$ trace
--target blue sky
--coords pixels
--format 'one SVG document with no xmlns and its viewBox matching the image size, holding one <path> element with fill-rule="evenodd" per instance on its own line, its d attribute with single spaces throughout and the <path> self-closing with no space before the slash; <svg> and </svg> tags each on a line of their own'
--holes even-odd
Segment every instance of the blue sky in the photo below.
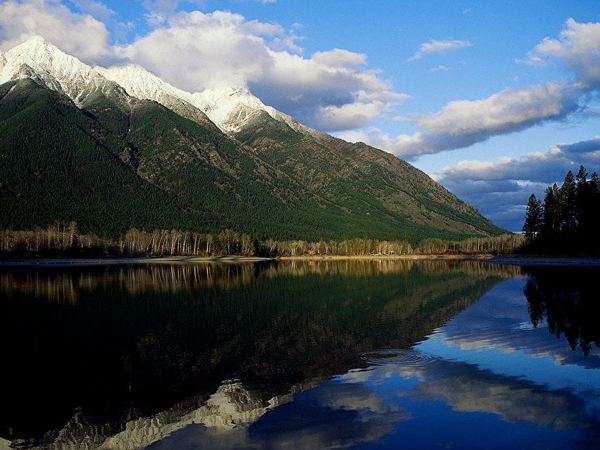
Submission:
<svg viewBox="0 0 600 450">
<path fill-rule="evenodd" d="M 576 171 L 582 163 L 590 173 L 600 170 L 600 103 L 600 2 L 596 0 L 509 0 L 502 2 L 466 0 L 449 1 L 431 0 L 335 0 L 331 1 L 299 0 L 137 0 L 125 2 L 113 0 L 1 0 L 0 5 L 0 50 L 5 51 L 34 34 L 40 34 L 58 47 L 92 65 L 106 66 L 126 62 L 138 63 L 177 87 L 193 92 L 220 85 L 246 85 L 265 102 L 289 114 L 305 124 L 351 141 L 362 141 L 392 153 L 412 163 L 501 226 L 517 232 L 521 228 L 526 200 L 532 192 L 541 197 L 546 186 L 562 180 L 567 170 Z"/>
</svg>

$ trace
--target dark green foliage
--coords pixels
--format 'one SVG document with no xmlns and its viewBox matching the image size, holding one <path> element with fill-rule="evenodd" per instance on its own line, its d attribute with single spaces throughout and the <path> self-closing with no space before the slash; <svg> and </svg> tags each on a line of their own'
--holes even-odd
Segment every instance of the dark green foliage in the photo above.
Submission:
<svg viewBox="0 0 600 450">
<path fill-rule="evenodd" d="M 421 240 L 433 236 L 448 240 L 454 240 L 483 234 L 498 235 L 506 231 L 495 226 L 467 204 L 459 200 L 420 171 L 391 155 L 363 144 L 351 144 L 324 134 L 309 137 L 271 118 L 266 113 L 237 134 L 237 138 L 249 145 L 260 157 L 302 183 L 311 192 L 343 211 L 352 211 L 352 223 L 359 223 L 361 230 L 347 230 L 351 233 L 362 233 L 362 237 L 374 237 L 390 239 L 404 238 L 415 244 Z"/>
<path fill-rule="evenodd" d="M 537 235 L 541 231 L 542 223 L 542 207 L 541 203 L 533 193 L 530 197 L 527 205 L 525 222 L 523 226 L 523 230 L 527 237 L 531 238 Z"/>
<path fill-rule="evenodd" d="M 46 89 L 28 79 L 0 86 L 0 227 L 18 229 L 45 227 L 56 222 L 76 221 L 82 231 L 117 237 L 130 228 L 184 230 L 192 220 L 203 233 L 218 233 L 228 228 L 263 239 L 320 241 L 357 238 L 407 241 L 414 245 L 423 239 L 433 237 L 449 240 L 499 234 L 503 231 L 446 191 L 418 170 L 390 155 L 362 144 L 349 144 L 325 135 L 310 136 L 296 131 L 264 114 L 233 140 L 212 126 L 196 123 L 155 102 L 132 99 L 116 87 L 92 92 L 77 106 L 63 95 Z"/>
<path fill-rule="evenodd" d="M 100 126 L 96 120 L 73 105 L 69 100 L 57 93 L 43 88 L 28 79 L 8 84 L 14 86 L 0 101 L 0 157 L 2 161 L 0 177 L 0 226 L 21 229 L 49 225 L 57 220 L 78 222 L 82 231 L 118 235 L 132 226 L 155 227 L 162 223 L 165 228 L 176 226 L 182 218 L 181 208 L 173 198 L 135 174 L 98 139 L 95 132 Z"/>
<path fill-rule="evenodd" d="M 576 178 L 570 170 L 566 176 L 564 181 L 560 188 L 556 184 L 546 189 L 541 220 L 535 233 L 529 234 L 530 240 L 526 250 L 531 252 L 552 253 L 591 253 L 595 254 L 600 252 L 600 237 L 597 232 L 600 221 L 600 185 L 596 172 L 592 175 L 591 179 L 587 181 L 587 171 L 581 165 Z M 531 226 L 531 208 L 528 204 L 526 221 L 523 228 L 526 233 Z"/>
</svg>

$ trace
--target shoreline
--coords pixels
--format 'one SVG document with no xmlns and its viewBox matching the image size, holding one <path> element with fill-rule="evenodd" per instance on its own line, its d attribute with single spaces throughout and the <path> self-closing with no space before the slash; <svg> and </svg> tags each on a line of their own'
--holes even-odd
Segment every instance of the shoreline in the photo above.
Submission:
<svg viewBox="0 0 600 450">
<path fill-rule="evenodd" d="M 350 256 L 334 255 L 327 255 L 313 256 L 305 255 L 303 256 L 269 257 L 253 257 L 231 256 L 209 257 L 188 257 L 184 256 L 166 257 L 116 257 L 96 258 L 84 257 L 80 258 L 72 257 L 47 257 L 16 259 L 0 259 L 0 268 L 7 267 L 66 267 L 89 266 L 120 265 L 161 264 L 223 263 L 229 264 L 266 262 L 271 261 L 317 261 L 374 260 L 378 261 L 411 260 L 489 260 L 493 255 L 354 255 Z"/>
<path fill-rule="evenodd" d="M 117 257 L 95 258 L 85 257 L 81 258 L 69 257 L 47 257 L 20 259 L 8 259 L 4 260 L 0 259 L 0 268 L 7 267 L 67 267 L 90 266 L 127 265 L 156 264 L 178 264 L 201 263 L 228 263 L 232 264 L 246 262 L 257 262 L 272 261 L 276 259 L 274 258 L 224 256 L 222 257 Z"/>
<path fill-rule="evenodd" d="M 600 256 L 549 256 L 533 255 L 529 256 L 519 255 L 502 255 L 500 256 L 495 256 L 488 261 L 491 263 L 505 265 L 515 265 L 529 267 L 600 267 Z"/>
<path fill-rule="evenodd" d="M 253 257 L 231 256 L 207 257 L 180 256 L 156 257 L 108 257 L 104 258 L 48 257 L 17 259 L 0 259 L 0 268 L 23 267 L 69 267 L 162 264 L 181 264 L 212 263 L 225 264 L 256 263 L 274 261 L 398 261 L 406 260 L 417 261 L 479 261 L 493 264 L 538 267 L 558 267 L 562 266 L 575 267 L 600 267 L 600 256 L 586 256 L 494 255 L 489 254 L 475 255 L 456 255 L 440 254 L 436 255 L 414 254 L 412 255 L 353 255 L 349 256 L 335 255 L 313 255 L 274 257 Z"/>
<path fill-rule="evenodd" d="M 407 255 L 352 255 L 348 256 L 338 255 L 315 255 L 311 256 L 307 255 L 301 256 L 290 256 L 277 258 L 280 260 L 295 260 L 318 261 L 356 260 L 487 260 L 492 258 L 495 256 L 489 254 L 477 255 L 470 255 L 458 254 L 454 255 L 450 254 L 434 254 L 430 255 L 424 254 L 411 254 Z"/>
</svg>

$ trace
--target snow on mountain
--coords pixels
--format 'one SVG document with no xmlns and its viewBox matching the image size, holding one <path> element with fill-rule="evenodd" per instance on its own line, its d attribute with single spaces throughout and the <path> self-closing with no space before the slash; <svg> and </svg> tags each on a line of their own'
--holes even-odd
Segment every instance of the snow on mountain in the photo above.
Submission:
<svg viewBox="0 0 600 450">
<path fill-rule="evenodd" d="M 51 89 L 64 93 L 79 105 L 89 94 L 99 89 L 106 91 L 114 89 L 114 85 L 89 66 L 83 63 L 76 58 L 66 54 L 39 36 L 35 36 L 30 38 L 25 42 L 13 48 L 4 54 L 5 63 L 0 70 L 0 84 L 12 80 L 24 78 L 30 78 Z"/>
<path fill-rule="evenodd" d="M 318 133 L 300 124 L 290 116 L 280 112 L 274 108 L 266 105 L 257 97 L 252 94 L 248 88 L 240 86 L 231 87 L 208 89 L 201 92 L 193 94 L 195 104 L 202 108 L 211 120 L 217 124 L 226 131 L 235 133 L 239 131 L 259 116 L 261 111 L 265 112 L 275 120 L 285 123 L 293 129 L 306 134 Z"/>
<path fill-rule="evenodd" d="M 106 78 L 118 84 L 125 89 L 128 94 L 139 99 L 153 100 L 174 111 L 180 115 L 208 127 L 215 127 L 215 125 L 200 108 L 194 104 L 194 100 L 192 94 L 172 86 L 139 65 L 131 64 L 113 66 L 109 68 L 95 67 L 96 71 Z"/>
<path fill-rule="evenodd" d="M 30 78 L 51 89 L 64 93 L 77 104 L 81 104 L 89 94 L 99 89 L 106 93 L 110 91 L 114 94 L 116 86 L 118 95 L 153 100 L 185 117 L 207 126 L 216 126 L 226 133 L 236 133 L 260 117 L 264 111 L 276 121 L 282 122 L 299 132 L 316 136 L 321 134 L 300 124 L 291 117 L 265 104 L 244 86 L 209 89 L 199 93 L 192 93 L 176 88 L 140 66 L 131 64 L 114 66 L 109 68 L 91 67 L 63 52 L 39 36 L 35 36 L 5 53 L 0 53 L 0 84 L 20 78 Z"/>
<path fill-rule="evenodd" d="M 129 94 L 137 98 L 153 100 L 189 118 L 181 109 L 182 105 L 178 106 L 174 100 L 176 98 L 202 111 L 215 124 L 223 131 L 230 133 L 238 132 L 255 118 L 263 111 L 267 112 L 273 119 L 286 123 L 295 130 L 304 132 L 312 131 L 298 123 L 292 118 L 266 105 L 246 88 L 240 86 L 206 90 L 199 93 L 192 93 L 176 88 L 145 69 L 138 65 L 128 64 L 115 66 L 106 69 L 99 67 L 95 68 L 100 74 L 122 86 Z"/>
<path fill-rule="evenodd" d="M 165 95 L 173 96 L 192 103 L 192 95 L 189 93 L 172 86 L 139 65 L 133 64 L 119 65 L 108 68 L 95 67 L 96 71 L 108 79 L 121 85 L 130 95 L 140 99 L 147 99 L 159 102 L 160 98 Z"/>
</svg>

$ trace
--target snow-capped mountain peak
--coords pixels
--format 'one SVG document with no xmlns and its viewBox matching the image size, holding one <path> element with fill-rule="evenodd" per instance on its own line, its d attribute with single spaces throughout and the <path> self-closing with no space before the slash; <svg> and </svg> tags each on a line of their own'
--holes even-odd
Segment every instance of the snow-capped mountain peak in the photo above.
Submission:
<svg viewBox="0 0 600 450">
<path fill-rule="evenodd" d="M 285 123 L 293 129 L 306 134 L 312 134 L 319 133 L 300 124 L 290 116 L 281 112 L 270 106 L 266 105 L 245 86 L 228 86 L 230 87 L 207 89 L 198 93 L 193 93 L 194 103 L 204 111 L 212 121 L 219 125 L 223 130 L 235 133 L 251 122 L 264 111 L 274 120 Z"/>
<path fill-rule="evenodd" d="M 23 43 L 0 55 L 0 84 L 16 79 L 30 78 L 46 87 L 64 93 L 77 104 L 81 104 L 91 93 L 99 89 L 105 93 L 117 94 L 127 98 L 125 94 L 138 99 L 156 101 L 179 114 L 204 125 L 219 127 L 223 132 L 236 133 L 265 113 L 275 120 L 286 124 L 295 130 L 307 134 L 320 134 L 300 124 L 291 117 L 265 104 L 245 86 L 236 86 L 208 89 L 201 92 L 191 93 L 173 86 L 139 65 L 131 64 L 118 65 L 108 68 L 92 67 L 65 53 L 40 36 L 33 36 Z"/>
<path fill-rule="evenodd" d="M 245 86 L 231 86 L 223 88 L 207 89 L 201 92 L 191 93 L 173 86 L 139 65 L 133 64 L 125 64 L 107 68 L 95 67 L 96 71 L 108 79 L 122 86 L 128 94 L 137 98 L 153 100 L 166 106 L 185 116 L 197 121 L 199 119 L 190 117 L 190 111 L 183 111 L 186 105 L 176 103 L 175 99 L 182 101 L 188 106 L 198 109 L 223 131 L 235 133 L 260 115 L 262 111 L 267 112 L 273 119 L 284 122 L 301 132 L 307 130 L 288 116 L 266 105 Z"/>
<path fill-rule="evenodd" d="M 115 65 L 109 68 L 96 67 L 95 70 L 103 76 L 122 87 L 131 96 L 143 100 L 150 100 L 155 101 L 170 109 L 184 117 L 206 126 L 216 128 L 214 123 L 209 119 L 202 109 L 195 104 L 192 94 L 172 86 L 141 66 L 134 64 Z"/>
<path fill-rule="evenodd" d="M 0 70 L 0 84 L 11 80 L 28 77 L 49 88 L 65 94 L 77 103 L 81 102 L 87 94 L 97 89 L 106 87 L 108 81 L 89 66 L 76 58 L 63 52 L 40 36 L 33 36 L 23 43 L 13 48 L 4 54 L 5 64 Z"/>
<path fill-rule="evenodd" d="M 165 82 L 157 76 L 144 68 L 136 64 L 124 64 L 113 66 L 109 68 L 95 67 L 96 71 L 108 79 L 119 84 L 131 95 L 137 98 L 153 100 L 161 103 L 160 98 L 165 94 L 179 98 L 185 101 L 191 102 L 191 94 L 175 87 Z"/>
<path fill-rule="evenodd" d="M 199 93 L 192 93 L 176 88 L 142 67 L 134 64 L 125 64 L 107 68 L 95 67 L 97 71 L 108 79 L 118 83 L 131 95 L 137 98 L 153 100 L 179 112 L 174 105 L 174 98 L 178 99 L 198 109 L 223 131 L 228 132 L 238 131 L 246 122 L 263 111 L 268 111 L 269 107 L 265 105 L 244 86 L 238 86 L 205 90 Z"/>
</svg>

